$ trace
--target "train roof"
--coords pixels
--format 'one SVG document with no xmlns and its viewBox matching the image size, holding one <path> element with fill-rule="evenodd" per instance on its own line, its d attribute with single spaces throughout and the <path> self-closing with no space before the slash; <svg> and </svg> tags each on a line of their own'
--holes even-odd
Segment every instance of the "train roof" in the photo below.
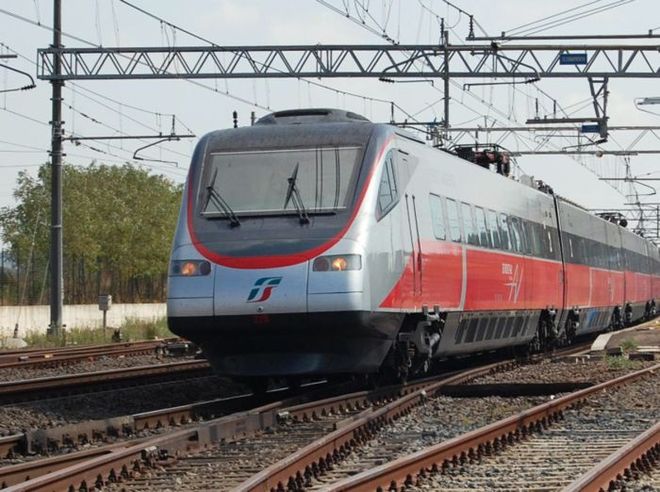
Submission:
<svg viewBox="0 0 660 492">
<path fill-rule="evenodd" d="M 211 132 L 203 138 L 207 152 L 243 150 L 247 148 L 267 148 L 302 147 L 310 145 L 365 145 L 374 133 L 379 131 L 383 134 L 394 133 L 399 136 L 426 146 L 427 144 L 411 133 L 399 127 L 384 123 L 375 123 L 363 116 L 350 111 L 331 108 L 308 108 L 277 111 L 264 116 L 258 120 L 251 126 Z M 580 205 L 564 197 L 557 196 L 557 199 L 594 218 L 610 222 L 592 213 Z M 653 246 L 651 242 L 616 223 L 629 234 L 644 240 Z M 548 187 L 532 186 L 539 191 L 553 193 Z M 299 126 L 305 125 L 305 131 L 301 132 Z M 472 161 L 461 159 L 466 162 Z"/>
</svg>

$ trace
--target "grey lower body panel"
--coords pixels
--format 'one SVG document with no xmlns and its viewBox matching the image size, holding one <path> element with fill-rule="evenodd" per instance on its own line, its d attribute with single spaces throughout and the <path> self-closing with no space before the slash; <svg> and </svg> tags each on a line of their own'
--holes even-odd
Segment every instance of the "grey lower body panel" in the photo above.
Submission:
<svg viewBox="0 0 660 492">
<path fill-rule="evenodd" d="M 509 346 L 524 345 L 533 339 L 536 333 L 540 311 L 495 311 L 473 312 L 454 312 L 448 314 L 444 331 L 437 351 L 435 355 L 441 357 L 500 349 Z"/>
<path fill-rule="evenodd" d="M 318 375 L 345 373 L 372 373 L 378 371 L 390 348 L 400 327 L 403 315 L 395 313 L 357 312 L 327 312 L 323 313 L 282 314 L 263 316 L 227 316 L 168 318 L 170 329 L 176 334 L 187 338 L 200 345 L 213 367 L 218 373 L 233 376 L 263 376 Z"/>
</svg>

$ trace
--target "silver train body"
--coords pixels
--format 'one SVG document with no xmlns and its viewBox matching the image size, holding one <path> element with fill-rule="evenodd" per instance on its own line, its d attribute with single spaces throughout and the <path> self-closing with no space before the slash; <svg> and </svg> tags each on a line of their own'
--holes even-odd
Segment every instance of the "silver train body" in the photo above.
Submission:
<svg viewBox="0 0 660 492">
<path fill-rule="evenodd" d="M 217 372 L 235 376 L 294 375 L 376 372 L 385 365 L 427 365 L 431 359 L 532 343 L 544 337 L 565 337 L 609 327 L 617 308 L 631 319 L 650 315 L 660 290 L 660 263 L 656 247 L 616 225 L 611 224 L 549 194 L 428 146 L 394 126 L 372 123 L 359 116 L 334 109 L 277 112 L 248 127 L 211 132 L 200 140 L 193 155 L 172 250 L 168 296 L 168 319 L 171 330 L 200 344 Z M 633 298 L 615 288 L 601 302 L 593 285 L 587 299 L 570 303 L 566 268 L 568 248 L 577 248 L 586 222 L 596 225 L 588 240 L 600 239 L 603 258 L 619 249 L 622 261 L 598 264 L 584 257 L 581 265 L 615 283 L 631 274 L 643 285 Z M 628 267 L 623 244 L 642 264 L 635 273 Z M 574 251 L 576 280 L 581 266 Z M 571 232 L 562 235 L 562 216 Z"/>
</svg>

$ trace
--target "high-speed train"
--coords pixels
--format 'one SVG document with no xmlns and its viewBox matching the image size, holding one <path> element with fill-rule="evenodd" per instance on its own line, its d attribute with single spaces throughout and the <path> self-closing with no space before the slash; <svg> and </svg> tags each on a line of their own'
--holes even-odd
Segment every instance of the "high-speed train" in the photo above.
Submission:
<svg viewBox="0 0 660 492">
<path fill-rule="evenodd" d="M 199 344 L 218 373 L 237 376 L 289 376 L 367 373 L 390 370 L 399 375 L 427 370 L 432 360 L 508 347 L 527 347 L 535 350 L 569 341 L 577 335 L 615 328 L 654 314 L 660 291 L 660 257 L 657 246 L 612 221 L 591 214 L 531 180 L 525 183 L 485 166 L 427 145 L 399 127 L 373 123 L 358 115 L 340 110 L 288 110 L 267 115 L 252 126 L 210 132 L 199 141 L 192 158 L 171 257 L 168 297 L 168 319 L 170 330 Z"/>
</svg>

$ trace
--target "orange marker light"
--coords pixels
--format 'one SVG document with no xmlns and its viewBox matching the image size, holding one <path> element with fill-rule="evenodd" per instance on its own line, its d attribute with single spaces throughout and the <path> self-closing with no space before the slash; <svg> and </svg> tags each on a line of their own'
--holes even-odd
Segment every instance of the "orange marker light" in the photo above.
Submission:
<svg viewBox="0 0 660 492">
<path fill-rule="evenodd" d="M 192 276 L 196 274 L 197 265 L 193 262 L 185 262 L 181 267 L 181 274 L 184 276 Z"/>
<path fill-rule="evenodd" d="M 332 270 L 337 271 L 343 271 L 347 269 L 348 263 L 345 258 L 341 257 L 336 257 L 332 262 Z"/>
</svg>

